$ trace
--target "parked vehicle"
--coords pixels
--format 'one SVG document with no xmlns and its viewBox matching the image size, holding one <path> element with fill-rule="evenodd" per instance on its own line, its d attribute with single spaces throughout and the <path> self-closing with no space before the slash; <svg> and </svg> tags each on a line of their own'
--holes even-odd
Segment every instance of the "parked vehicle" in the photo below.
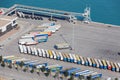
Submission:
<svg viewBox="0 0 120 80">
<path fill-rule="evenodd" d="M 111 66 L 109 61 L 106 61 L 107 65 L 107 69 L 110 70 L 111 70 L 112 66 Z"/>
<path fill-rule="evenodd" d="M 55 44 L 54 47 L 56 49 L 66 49 L 70 48 L 70 45 L 67 43 L 58 43 L 60 44 Z"/>
<path fill-rule="evenodd" d="M 107 69 L 107 65 L 105 60 L 102 60 L 104 70 L 105 69 Z"/>
<path fill-rule="evenodd" d="M 99 68 L 99 63 L 97 59 L 94 59 L 96 64 L 96 67 Z"/>
<path fill-rule="evenodd" d="M 24 53 L 24 50 L 22 45 L 19 45 L 19 47 L 20 53 Z"/>
<path fill-rule="evenodd" d="M 38 47 L 38 56 L 42 57 L 42 52 Z"/>
<path fill-rule="evenodd" d="M 114 65 L 113 62 L 110 62 L 110 63 L 112 67 L 112 69 L 110 70 L 115 71 L 116 70 Z"/>
<path fill-rule="evenodd" d="M 87 56 L 88 63 L 89 61 L 89 66 L 92 66 L 92 62 L 90 58 L 88 57 Z"/>
<path fill-rule="evenodd" d="M 102 69 L 103 69 L 103 64 L 99 58 L 98 60 L 99 64 L 99 68 Z"/>
</svg>

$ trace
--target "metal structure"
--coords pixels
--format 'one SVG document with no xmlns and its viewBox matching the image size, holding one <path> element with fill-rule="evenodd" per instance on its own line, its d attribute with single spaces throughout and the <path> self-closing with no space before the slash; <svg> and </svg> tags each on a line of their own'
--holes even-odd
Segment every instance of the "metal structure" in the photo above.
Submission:
<svg viewBox="0 0 120 80">
<path fill-rule="evenodd" d="M 4 14 L 5 15 L 10 15 L 18 13 L 24 16 L 24 12 L 26 14 L 31 14 L 32 16 L 36 15 L 40 15 L 48 17 L 60 18 L 63 19 L 71 21 L 69 22 L 74 22 L 76 20 L 80 20 L 79 17 L 83 17 L 83 21 L 88 22 L 92 21 L 91 20 L 90 15 L 90 9 L 88 6 L 84 11 L 84 13 L 69 12 L 65 11 L 55 10 L 51 9 L 41 8 L 29 6 L 17 4 L 15 4 L 15 5 L 9 8 Z"/>
</svg>

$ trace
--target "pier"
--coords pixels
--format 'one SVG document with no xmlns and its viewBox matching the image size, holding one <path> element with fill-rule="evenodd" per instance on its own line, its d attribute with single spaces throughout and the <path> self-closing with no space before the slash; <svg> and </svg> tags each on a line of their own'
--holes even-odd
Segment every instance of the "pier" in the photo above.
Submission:
<svg viewBox="0 0 120 80">
<path fill-rule="evenodd" d="M 82 21 L 86 22 L 90 22 L 91 21 L 90 14 L 90 7 L 86 7 L 84 11 L 84 13 L 69 12 L 67 11 L 54 10 L 54 9 L 41 8 L 29 6 L 17 4 L 14 5 L 7 10 L 4 14 L 5 15 L 9 15 L 18 14 L 16 13 L 24 15 L 25 14 L 29 14 L 33 16 L 35 15 L 39 16 L 37 15 L 42 16 L 54 18 L 59 18 L 60 19 L 72 21 L 77 20 L 81 20 L 82 17 Z"/>
</svg>

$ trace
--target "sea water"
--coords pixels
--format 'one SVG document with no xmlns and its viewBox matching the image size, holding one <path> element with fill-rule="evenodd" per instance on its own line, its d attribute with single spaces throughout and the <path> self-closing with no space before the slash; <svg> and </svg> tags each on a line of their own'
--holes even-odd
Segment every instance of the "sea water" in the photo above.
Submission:
<svg viewBox="0 0 120 80">
<path fill-rule="evenodd" d="M 92 21 L 105 23 L 107 24 L 120 25 L 120 0 L 0 0 L 0 7 L 4 7 L 8 8 L 15 4 L 20 4 L 32 6 L 46 8 L 48 8 L 60 10 L 70 11 L 82 13 L 83 12 L 85 7 L 88 6 L 90 6 L 91 10 L 91 15 Z"/>
</svg>

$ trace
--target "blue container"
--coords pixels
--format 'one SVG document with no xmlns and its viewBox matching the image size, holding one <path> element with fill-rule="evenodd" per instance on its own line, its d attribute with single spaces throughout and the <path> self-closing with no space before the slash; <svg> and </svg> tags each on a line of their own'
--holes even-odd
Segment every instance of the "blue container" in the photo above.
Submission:
<svg viewBox="0 0 120 80">
<path fill-rule="evenodd" d="M 113 68 L 110 70 L 115 71 L 115 68 L 111 67 Z"/>
<path fill-rule="evenodd" d="M 70 59 L 70 62 L 73 63 L 74 61 L 74 59 Z"/>
<path fill-rule="evenodd" d="M 71 61 L 70 58 L 67 58 L 67 61 L 70 62 Z"/>
<path fill-rule="evenodd" d="M 81 64 L 81 61 L 77 61 L 77 64 Z"/>
<path fill-rule="evenodd" d="M 63 61 L 67 61 L 67 58 L 63 58 Z"/>
<path fill-rule="evenodd" d="M 101 65 L 98 67 L 101 69 L 103 69 L 103 66 Z"/>
<path fill-rule="evenodd" d="M 85 63 L 85 66 L 88 66 L 89 64 L 89 62 L 87 60 Z"/>
<path fill-rule="evenodd" d="M 91 78 L 93 79 L 97 78 L 101 78 L 102 76 L 102 74 L 94 74 L 96 75 L 92 75 Z"/>
<path fill-rule="evenodd" d="M 103 69 L 107 69 L 107 66 L 103 66 Z"/>
<path fill-rule="evenodd" d="M 98 65 L 96 64 L 92 64 L 93 67 L 96 67 Z"/>
</svg>

